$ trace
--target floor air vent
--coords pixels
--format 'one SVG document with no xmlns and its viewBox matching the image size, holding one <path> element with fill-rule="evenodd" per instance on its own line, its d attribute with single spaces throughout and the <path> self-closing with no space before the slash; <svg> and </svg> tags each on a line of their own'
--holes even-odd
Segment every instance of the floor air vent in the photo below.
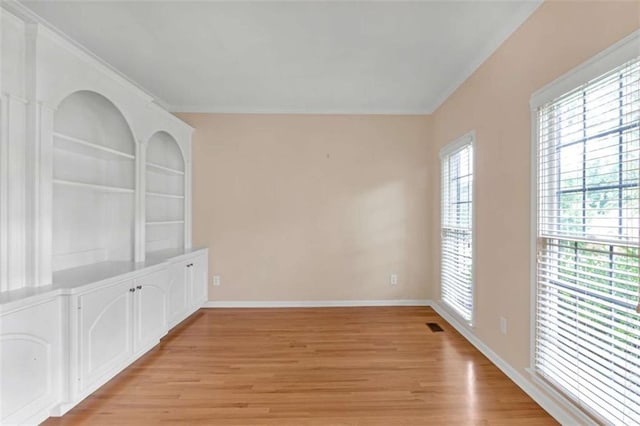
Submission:
<svg viewBox="0 0 640 426">
<path fill-rule="evenodd" d="M 439 324 L 435 323 L 426 323 L 426 324 L 432 332 L 443 332 L 444 330 Z"/>
</svg>

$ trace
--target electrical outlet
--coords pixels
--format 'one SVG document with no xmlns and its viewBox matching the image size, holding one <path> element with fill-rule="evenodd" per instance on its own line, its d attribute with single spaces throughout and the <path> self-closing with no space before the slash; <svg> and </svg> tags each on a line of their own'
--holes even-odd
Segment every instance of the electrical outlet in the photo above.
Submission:
<svg viewBox="0 0 640 426">
<path fill-rule="evenodd" d="M 213 286 L 220 286 L 220 276 L 218 275 L 214 275 L 213 278 Z"/>
<path fill-rule="evenodd" d="M 398 281 L 398 276 L 396 273 L 392 273 L 389 278 L 390 285 L 393 286 L 397 285 Z"/>
<path fill-rule="evenodd" d="M 502 334 L 506 335 L 507 333 L 507 322 L 506 318 L 502 317 L 500 317 L 500 330 Z"/>
</svg>

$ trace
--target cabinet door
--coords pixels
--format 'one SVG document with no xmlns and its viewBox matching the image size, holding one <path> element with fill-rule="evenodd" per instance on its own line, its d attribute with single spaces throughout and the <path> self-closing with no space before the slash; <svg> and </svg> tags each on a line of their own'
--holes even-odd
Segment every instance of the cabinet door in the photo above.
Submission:
<svg viewBox="0 0 640 426">
<path fill-rule="evenodd" d="M 51 300 L 37 303 L 0 316 L 0 424 L 34 424 L 34 414 L 45 411 L 60 398 L 59 390 L 61 375 L 63 348 L 61 337 L 61 301 L 55 296 Z"/>
<path fill-rule="evenodd" d="M 134 349 L 135 353 L 148 350 L 153 345 L 167 332 L 168 326 L 168 320 L 167 309 L 168 303 L 167 292 L 168 270 L 163 270 L 135 280 L 136 290 L 134 294 L 135 306 L 135 328 Z"/>
<path fill-rule="evenodd" d="M 208 287 L 208 259 L 206 254 L 201 254 L 191 260 L 189 264 L 191 287 L 192 296 L 191 301 L 192 307 L 197 308 L 201 308 L 208 298 L 207 292 Z"/>
<path fill-rule="evenodd" d="M 187 271 L 186 264 L 189 262 L 177 262 L 171 264 L 169 268 L 169 282 L 168 287 L 169 309 L 169 326 L 172 327 L 184 319 L 189 310 L 190 304 L 189 300 L 190 296 L 187 281 Z"/>
<path fill-rule="evenodd" d="M 80 392 L 92 390 L 121 369 L 129 360 L 132 355 L 132 340 L 133 322 L 132 314 L 134 293 L 130 291 L 135 285 L 130 279 L 110 286 L 100 288 L 79 296 L 78 304 L 79 360 L 80 368 L 78 380 Z"/>
</svg>

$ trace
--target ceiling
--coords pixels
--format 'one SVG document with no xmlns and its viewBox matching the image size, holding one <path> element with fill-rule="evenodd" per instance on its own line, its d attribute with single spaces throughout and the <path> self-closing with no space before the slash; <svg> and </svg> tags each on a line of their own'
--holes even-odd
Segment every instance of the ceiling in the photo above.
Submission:
<svg viewBox="0 0 640 426">
<path fill-rule="evenodd" d="M 21 1 L 24 5 L 128 77 L 173 111 L 236 112 L 348 113 L 431 113 L 536 9 L 540 1 L 330 1 L 216 1 L 166 1 Z"/>
</svg>

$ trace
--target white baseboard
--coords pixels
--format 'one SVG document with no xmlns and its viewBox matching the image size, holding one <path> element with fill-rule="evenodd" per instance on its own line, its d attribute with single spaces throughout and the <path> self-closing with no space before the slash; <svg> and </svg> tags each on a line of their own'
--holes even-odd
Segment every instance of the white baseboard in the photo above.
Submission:
<svg viewBox="0 0 640 426">
<path fill-rule="evenodd" d="M 517 385 L 562 425 L 590 424 L 594 422 L 584 415 L 573 410 L 569 406 L 558 403 L 545 394 L 530 381 L 512 366 L 493 351 L 474 334 L 470 328 L 466 326 L 438 302 L 431 302 L 430 306 L 495 365 Z"/>
<path fill-rule="evenodd" d="M 310 301 L 208 301 L 202 306 L 205 308 L 301 308 L 324 307 L 363 307 L 386 306 L 431 306 L 431 301 L 427 299 L 400 299 L 398 300 L 332 300 Z"/>
</svg>

